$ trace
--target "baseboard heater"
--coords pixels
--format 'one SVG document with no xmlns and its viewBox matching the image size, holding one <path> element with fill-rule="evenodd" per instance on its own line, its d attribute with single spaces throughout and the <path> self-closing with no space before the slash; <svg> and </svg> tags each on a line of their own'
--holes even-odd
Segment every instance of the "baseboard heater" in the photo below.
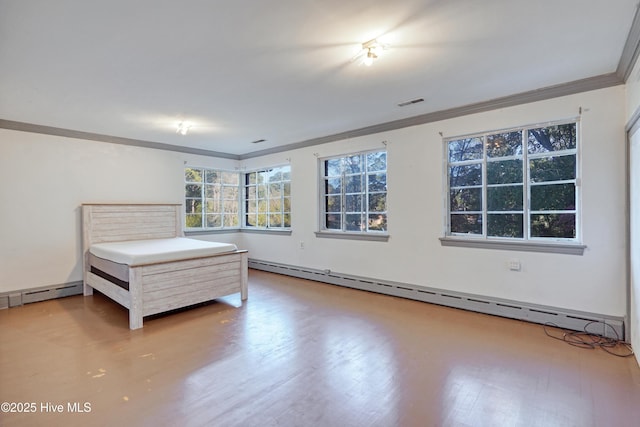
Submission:
<svg viewBox="0 0 640 427">
<path fill-rule="evenodd" d="M 249 268 L 286 275 L 305 279 L 415 300 L 492 315 L 521 320 L 542 324 L 551 323 L 566 329 L 581 331 L 591 322 L 601 322 L 588 327 L 589 332 L 612 338 L 624 339 L 624 319 L 620 317 L 609 316 L 514 301 L 451 291 L 415 285 L 381 280 L 337 273 L 329 270 L 319 270 L 253 259 L 249 259 Z"/>
<path fill-rule="evenodd" d="M 18 290 L 7 293 L 0 294 L 0 309 L 24 305 L 24 304 L 75 295 L 83 293 L 83 281 L 76 281 L 63 284 L 53 285 L 23 290 Z"/>
</svg>

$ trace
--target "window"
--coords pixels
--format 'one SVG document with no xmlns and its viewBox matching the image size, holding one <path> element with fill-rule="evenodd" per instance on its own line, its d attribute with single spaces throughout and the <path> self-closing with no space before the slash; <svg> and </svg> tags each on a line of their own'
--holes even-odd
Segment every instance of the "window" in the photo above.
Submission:
<svg viewBox="0 0 640 427">
<path fill-rule="evenodd" d="M 185 205 L 186 209 L 185 220 L 186 229 L 208 229 L 237 228 L 239 224 L 239 173 L 201 168 L 185 168 Z"/>
<path fill-rule="evenodd" d="M 244 174 L 245 190 L 244 196 L 245 208 L 245 217 L 244 226 L 248 228 L 291 228 L 291 166 L 283 166 L 260 170 Z"/>
<path fill-rule="evenodd" d="M 185 168 L 185 230 L 245 229 L 291 229 L 291 179 L 290 175 L 291 167 L 287 165 L 245 173 L 190 167 Z M 243 204 L 240 203 L 242 187 L 244 189 Z M 241 226 L 241 217 L 245 220 Z"/>
<path fill-rule="evenodd" d="M 321 160 L 321 180 L 322 194 L 320 231 L 362 233 L 387 231 L 387 151 L 376 151 Z"/>
<path fill-rule="evenodd" d="M 549 241 L 553 240 L 578 241 L 578 222 L 577 159 L 578 141 L 577 122 L 567 122 L 546 126 L 534 126 L 445 140 L 446 146 L 448 182 L 448 212 L 447 235 L 492 238 Z"/>
</svg>

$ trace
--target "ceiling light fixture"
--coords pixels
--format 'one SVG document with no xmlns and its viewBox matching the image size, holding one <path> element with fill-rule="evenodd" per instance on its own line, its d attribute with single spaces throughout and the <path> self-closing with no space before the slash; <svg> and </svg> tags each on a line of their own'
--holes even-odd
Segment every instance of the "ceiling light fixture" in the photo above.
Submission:
<svg viewBox="0 0 640 427">
<path fill-rule="evenodd" d="M 186 135 L 191 127 L 192 127 L 192 124 L 188 122 L 180 122 L 177 127 L 176 133 L 178 133 L 182 135 Z"/>
<path fill-rule="evenodd" d="M 382 44 L 376 39 L 372 39 L 362 44 L 360 52 L 351 60 L 356 60 L 362 56 L 362 63 L 366 66 L 370 66 L 373 64 L 374 60 L 378 58 L 383 50 L 387 49 L 389 45 Z"/>
<path fill-rule="evenodd" d="M 368 48 L 367 51 L 366 55 L 363 61 L 364 65 L 367 66 L 371 66 L 373 63 L 374 59 L 378 59 L 376 58 L 378 57 L 373 48 Z"/>
</svg>

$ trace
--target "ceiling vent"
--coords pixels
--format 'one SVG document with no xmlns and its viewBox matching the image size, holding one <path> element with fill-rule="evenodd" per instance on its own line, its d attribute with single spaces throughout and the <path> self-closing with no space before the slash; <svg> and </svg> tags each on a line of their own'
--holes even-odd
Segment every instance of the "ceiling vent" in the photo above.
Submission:
<svg viewBox="0 0 640 427">
<path fill-rule="evenodd" d="M 423 98 L 417 98 L 415 99 L 414 99 L 398 103 L 397 105 L 400 107 L 404 107 L 409 105 L 416 104 L 421 102 L 425 102 Z"/>
</svg>

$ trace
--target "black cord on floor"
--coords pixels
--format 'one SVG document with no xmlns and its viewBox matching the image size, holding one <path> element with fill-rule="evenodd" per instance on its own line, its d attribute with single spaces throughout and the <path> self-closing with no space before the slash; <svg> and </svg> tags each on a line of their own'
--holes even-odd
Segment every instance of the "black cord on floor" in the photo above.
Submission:
<svg viewBox="0 0 640 427">
<path fill-rule="evenodd" d="M 629 344 L 621 341 L 615 329 L 611 325 L 598 321 L 593 321 L 586 324 L 583 331 L 574 331 L 561 328 L 557 325 L 552 323 L 546 323 L 543 325 L 545 334 L 551 338 L 563 341 L 571 345 L 582 348 L 591 349 L 599 348 L 612 355 L 619 357 L 629 357 L 634 355 L 633 350 Z M 610 338 L 588 331 L 592 325 L 603 325 L 611 330 L 616 338 Z M 553 328 L 558 330 L 553 333 L 549 332 L 548 328 Z"/>
</svg>

